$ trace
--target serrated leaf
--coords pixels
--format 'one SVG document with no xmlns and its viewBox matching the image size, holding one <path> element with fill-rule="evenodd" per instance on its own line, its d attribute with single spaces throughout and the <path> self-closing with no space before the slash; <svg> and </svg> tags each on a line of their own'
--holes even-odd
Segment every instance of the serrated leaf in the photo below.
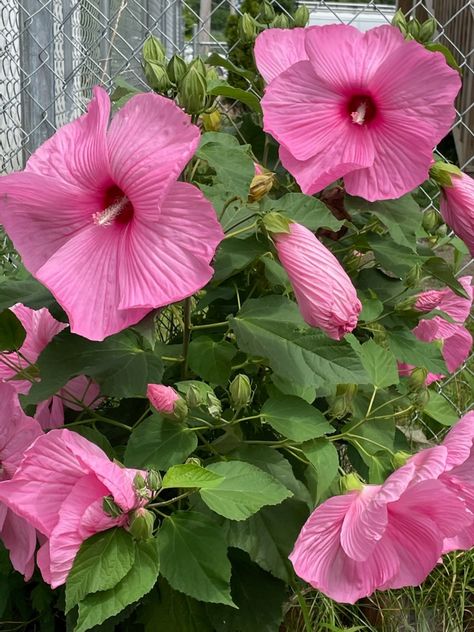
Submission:
<svg viewBox="0 0 474 632">
<path fill-rule="evenodd" d="M 390 348 L 396 359 L 402 362 L 425 368 L 430 372 L 441 374 L 445 374 L 447 369 L 439 347 L 436 343 L 429 343 L 418 340 L 412 332 L 407 330 L 388 331 L 388 339 Z"/>
<path fill-rule="evenodd" d="M 189 431 L 185 426 L 162 418 L 155 414 L 146 419 L 134 430 L 129 439 L 125 453 L 125 466 L 130 467 L 141 468 L 166 469 L 181 462 L 191 454 L 197 446 L 197 439 L 194 432 Z"/>
<path fill-rule="evenodd" d="M 396 360 L 392 352 L 377 345 L 373 339 L 370 339 L 361 345 L 352 333 L 346 337 L 348 341 L 361 359 L 363 365 L 370 377 L 373 385 L 379 388 L 384 388 L 399 383 L 399 375 Z"/>
<path fill-rule="evenodd" d="M 228 461 L 210 464 L 207 469 L 225 478 L 217 487 L 200 491 L 200 496 L 208 507 L 220 515 L 232 520 L 244 520 L 266 505 L 276 505 L 293 494 L 278 481 L 260 469 L 248 463 L 237 461 Z"/>
<path fill-rule="evenodd" d="M 343 224 L 343 221 L 338 220 L 324 203 L 319 199 L 299 193 L 289 193 L 276 200 L 268 200 L 266 207 L 282 212 L 286 216 L 303 225 L 313 232 L 323 227 L 336 231 L 340 229 Z"/>
<path fill-rule="evenodd" d="M 299 397 L 283 396 L 274 396 L 266 401 L 261 411 L 262 418 L 277 431 L 284 436 L 294 441 L 301 442 L 320 437 L 325 434 L 334 432 L 334 428 L 329 424 L 323 414 L 317 409 Z"/>
<path fill-rule="evenodd" d="M 205 380 L 215 384 L 224 384 L 228 381 L 232 368 L 232 360 L 237 352 L 235 346 L 225 341 L 216 341 L 209 337 L 204 336 L 193 339 L 189 345 L 188 360 L 190 368 L 198 375 Z"/>
<path fill-rule="evenodd" d="M 300 446 L 301 449 L 314 471 L 316 482 L 316 505 L 322 499 L 338 474 L 339 458 L 337 450 L 333 443 L 324 438 L 320 438 L 305 443 Z"/>
<path fill-rule="evenodd" d="M 15 314 L 10 309 L 6 309 L 0 312 L 0 351 L 5 352 L 12 352 L 20 349 L 24 342 L 26 337 L 26 332 L 21 322 Z"/>
<path fill-rule="evenodd" d="M 150 591 L 156 582 L 160 566 L 157 539 L 153 539 L 143 542 L 135 542 L 135 562 L 127 575 L 112 589 L 87 595 L 79 605 L 79 614 L 75 632 L 84 632 L 95 626 L 99 625 L 111 617 L 117 614 L 130 604 L 134 603 Z"/>
<path fill-rule="evenodd" d="M 135 547 L 133 537 L 122 528 L 115 528 L 99 533 L 86 540 L 82 545 L 75 558 L 73 566 L 68 576 L 66 584 L 66 614 L 88 594 L 111 589 L 119 583 L 129 572 L 135 562 Z"/>
<path fill-rule="evenodd" d="M 253 355 L 268 358 L 269 365 L 277 375 L 304 387 L 319 386 L 342 383 L 369 383 L 369 378 L 358 357 L 346 342 L 332 340 L 320 331 L 305 324 L 295 303 L 282 296 L 268 296 L 264 298 L 248 300 L 237 315 L 228 319 L 236 335 L 239 349 Z"/>
<path fill-rule="evenodd" d="M 231 566 L 227 556 L 227 547 L 222 530 L 218 524 L 209 517 L 197 512 L 178 511 L 164 519 L 158 537 L 161 560 L 161 573 L 173 588 L 201 601 L 234 605 L 230 593 Z"/>
<path fill-rule="evenodd" d="M 193 463 L 185 463 L 187 464 L 175 465 L 169 469 L 163 478 L 162 485 L 162 489 L 173 488 L 212 488 L 220 484 L 225 478 Z"/>
</svg>

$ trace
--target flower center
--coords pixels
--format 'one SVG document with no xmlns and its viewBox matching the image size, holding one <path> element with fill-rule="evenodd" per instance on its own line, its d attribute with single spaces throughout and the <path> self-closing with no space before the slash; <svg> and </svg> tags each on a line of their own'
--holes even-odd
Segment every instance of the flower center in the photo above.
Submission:
<svg viewBox="0 0 474 632">
<path fill-rule="evenodd" d="M 376 109 L 375 104 L 371 96 L 367 95 L 355 95 L 349 99 L 347 106 L 347 110 L 351 117 L 353 123 L 361 126 L 370 122 L 376 117 Z"/>
<path fill-rule="evenodd" d="M 121 224 L 128 224 L 132 219 L 134 215 L 134 209 L 132 204 L 121 189 L 117 185 L 112 185 L 106 192 L 104 196 L 103 206 L 103 210 L 97 212 L 93 214 L 94 223 L 99 226 L 110 226 L 113 222 Z"/>
</svg>

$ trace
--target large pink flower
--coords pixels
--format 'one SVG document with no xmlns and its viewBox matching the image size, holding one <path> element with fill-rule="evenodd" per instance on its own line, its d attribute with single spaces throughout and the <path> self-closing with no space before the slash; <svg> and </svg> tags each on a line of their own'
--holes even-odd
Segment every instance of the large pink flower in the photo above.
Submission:
<svg viewBox="0 0 474 632">
<path fill-rule="evenodd" d="M 14 476 L 26 450 L 34 440 L 42 434 L 41 426 L 33 419 L 25 415 L 18 401 L 18 396 L 13 386 L 0 381 L 0 481 L 9 480 Z M 10 553 L 10 557 L 13 567 L 18 571 L 23 574 L 26 580 L 31 578 L 34 567 L 34 557 L 36 546 L 36 529 L 0 501 L 0 538 Z"/>
<path fill-rule="evenodd" d="M 19 372 L 28 368 L 29 364 L 34 364 L 43 350 L 56 335 L 68 326 L 56 320 L 45 307 L 36 311 L 21 304 L 17 304 L 11 308 L 23 326 L 26 332 L 26 337 L 19 354 L 14 352 L 0 356 L 0 381 L 8 380 L 18 393 L 27 394 L 31 387 L 32 382 L 26 379 L 15 379 Z M 74 410 L 81 410 L 78 401 L 90 407 L 96 407 L 99 403 L 98 398 L 100 390 L 97 384 L 84 376 L 79 376 L 69 381 L 59 393 L 51 398 L 38 404 L 35 417 L 44 429 L 58 427 L 64 424 L 64 408 L 68 407 Z"/>
<path fill-rule="evenodd" d="M 451 373 L 458 369 L 468 357 L 471 351 L 473 343 L 472 336 L 464 324 L 470 313 L 474 291 L 471 283 L 472 277 L 468 276 L 459 279 L 469 298 L 460 297 L 449 288 L 441 290 L 431 290 L 421 293 L 416 300 L 415 307 L 418 311 L 427 312 L 437 309 L 444 312 L 456 322 L 450 322 L 439 316 L 429 319 L 422 319 L 412 331 L 417 338 L 425 342 L 442 341 L 442 354 L 449 372 Z M 409 375 L 414 366 L 404 363 L 399 363 L 399 374 L 405 376 Z M 427 385 L 445 376 L 441 374 L 428 373 L 426 380 Z"/>
<path fill-rule="evenodd" d="M 451 173 L 451 187 L 443 187 L 440 204 L 440 211 L 445 221 L 450 227 L 466 244 L 472 256 L 474 257 L 474 179 L 464 173 L 460 176 Z"/>
<path fill-rule="evenodd" d="M 352 282 L 334 255 L 305 227 L 297 223 L 290 223 L 290 233 L 278 233 L 273 236 L 280 260 L 290 278 L 301 313 L 306 322 L 312 326 L 321 328 L 332 338 L 338 340 L 356 327 L 361 306 Z"/>
<path fill-rule="evenodd" d="M 387 25 L 362 33 L 353 27 L 344 24 L 293 30 L 270 29 L 260 34 L 255 45 L 256 63 L 268 84 L 262 103 L 265 129 L 281 144 L 280 157 L 283 164 L 296 178 L 302 190 L 309 195 L 315 193 L 343 176 L 347 192 L 371 200 L 397 198 L 427 180 L 433 148 L 449 130 L 455 116 L 454 99 L 461 85 L 458 73 L 447 65 L 443 54 L 429 52 L 415 41 L 405 41 L 398 29 Z"/>
<path fill-rule="evenodd" d="M 382 590 L 417 585 L 423 581 L 436 564 L 443 550 L 445 538 L 455 536 L 471 524 L 473 517 L 457 494 L 437 478 L 445 471 L 448 451 L 444 445 L 424 451 L 390 476 L 383 485 L 367 485 L 362 490 L 331 498 L 315 510 L 302 529 L 290 558 L 297 574 L 316 588 L 337 601 L 352 603 L 378 589 Z"/>
<path fill-rule="evenodd" d="M 68 315 L 72 331 L 93 340 L 100 340 L 139 321 L 152 309 L 183 299 L 203 287 L 211 278 L 213 271 L 209 264 L 223 234 L 212 207 L 197 188 L 176 180 L 199 144 L 199 130 L 182 110 L 170 100 L 155 94 L 139 94 L 129 100 L 114 117 L 109 127 L 110 101 L 104 89 L 96 87 L 87 114 L 62 128 L 31 156 L 24 171 L 0 177 L 0 219 L 29 271 L 51 291 Z"/>
<path fill-rule="evenodd" d="M 12 479 L 0 483 L 0 500 L 45 536 L 46 540 L 38 552 L 38 563 L 44 579 L 54 588 L 64 583 L 71 568 L 75 557 L 83 541 L 94 534 L 115 526 L 127 526 L 129 518 L 128 513 L 141 506 L 147 501 L 137 495 L 133 483 L 137 471 L 123 468 L 110 461 L 104 452 L 94 444 L 77 434 L 68 430 L 52 430 L 47 434 L 39 437 L 27 451 Z M 103 499 L 110 496 L 123 513 L 114 519 L 103 511 Z"/>
</svg>

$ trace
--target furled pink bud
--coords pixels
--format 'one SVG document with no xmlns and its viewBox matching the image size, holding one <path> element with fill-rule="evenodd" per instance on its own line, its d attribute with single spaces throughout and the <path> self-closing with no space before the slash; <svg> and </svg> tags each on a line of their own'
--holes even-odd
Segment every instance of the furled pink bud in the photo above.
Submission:
<svg viewBox="0 0 474 632">
<path fill-rule="evenodd" d="M 147 388 L 147 396 L 152 406 L 159 412 L 168 415 L 174 415 L 176 403 L 181 399 L 178 393 L 171 387 L 160 384 L 149 384 Z"/>
<path fill-rule="evenodd" d="M 440 205 L 440 211 L 443 218 L 456 235 L 462 239 L 466 244 L 472 256 L 474 256 L 474 179 L 463 173 L 460 175 L 451 174 L 451 186 L 443 187 Z"/>
<path fill-rule="evenodd" d="M 322 328 L 329 337 L 338 340 L 355 328 L 361 308 L 361 304 L 357 297 L 355 289 L 350 279 L 334 255 L 305 227 L 297 223 L 290 223 L 290 233 L 279 233 L 273 235 L 280 260 L 290 278 L 301 313 L 306 322 L 312 326 Z"/>
</svg>

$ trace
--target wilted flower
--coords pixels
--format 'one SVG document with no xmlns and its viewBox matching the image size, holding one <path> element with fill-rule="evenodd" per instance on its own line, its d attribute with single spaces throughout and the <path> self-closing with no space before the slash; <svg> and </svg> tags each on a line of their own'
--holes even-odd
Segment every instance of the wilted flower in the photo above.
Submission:
<svg viewBox="0 0 474 632">
<path fill-rule="evenodd" d="M 37 561 L 45 581 L 54 588 L 64 583 L 72 566 L 75 557 L 83 541 L 94 534 L 116 526 L 128 526 L 128 513 L 144 505 L 147 499 L 137 496 L 134 486 L 134 479 L 138 470 L 125 469 L 110 461 L 105 453 L 94 444 L 76 433 L 65 430 L 51 430 L 48 434 L 40 436 L 26 452 L 21 463 L 11 479 L 0 483 L 0 500 L 47 538 L 38 551 Z M 109 497 L 123 513 L 115 517 L 104 511 L 104 499 Z"/>
<path fill-rule="evenodd" d="M 273 235 L 279 258 L 291 281 L 300 310 L 305 321 L 312 326 L 321 328 L 332 338 L 338 340 L 356 327 L 361 306 L 352 282 L 334 255 L 305 227 L 297 223 L 290 223 L 290 233 L 279 233 Z"/>
<path fill-rule="evenodd" d="M 8 480 L 13 477 L 24 455 L 25 450 L 29 447 L 36 438 L 42 435 L 42 430 L 37 421 L 25 415 L 18 401 L 18 396 L 13 386 L 0 381 L 0 481 Z M 33 574 L 36 543 L 36 529 L 0 501 L 0 539 L 9 551 L 12 565 L 16 570 L 24 575 L 25 580 L 29 580 Z"/>
<path fill-rule="evenodd" d="M 472 257 L 474 257 L 474 179 L 463 173 L 460 176 L 456 175 L 451 175 L 451 186 L 443 187 L 440 204 L 440 211 L 445 221 L 454 232 L 459 237 L 466 243 Z"/>
<path fill-rule="evenodd" d="M 455 116 L 454 99 L 461 85 L 458 72 L 448 66 L 442 54 L 429 52 L 416 41 L 406 41 L 398 29 L 388 25 L 375 28 L 363 33 L 351 26 L 341 24 L 287 30 L 269 29 L 260 34 L 256 40 L 255 55 L 258 68 L 268 84 L 262 103 L 265 129 L 280 143 L 280 158 L 283 164 L 295 177 L 304 193 L 314 194 L 343 176 L 347 193 L 371 200 L 396 198 L 411 190 L 427 179 L 432 157 L 432 149 L 448 132 Z"/>
<path fill-rule="evenodd" d="M 68 315 L 72 331 L 93 340 L 100 340 L 137 322 L 153 309 L 178 301 L 194 293 L 208 282 L 214 272 L 209 264 L 223 235 L 212 206 L 195 186 L 175 181 L 199 144 L 199 130 L 174 102 L 156 94 L 140 94 L 131 98 L 115 115 L 108 129 L 111 102 L 103 88 L 96 87 L 87 114 L 60 129 L 31 156 L 24 171 L 3 176 L 0 180 L 0 219 L 29 271 L 51 291 Z"/>
</svg>

